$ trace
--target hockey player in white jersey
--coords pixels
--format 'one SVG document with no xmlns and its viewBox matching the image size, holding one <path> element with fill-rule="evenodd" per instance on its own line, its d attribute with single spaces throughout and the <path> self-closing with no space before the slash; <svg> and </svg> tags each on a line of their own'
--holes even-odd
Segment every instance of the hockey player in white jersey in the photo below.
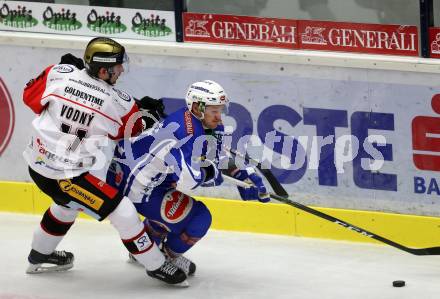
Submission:
<svg viewBox="0 0 440 299">
<path fill-rule="evenodd" d="M 223 158 L 227 158 L 222 148 L 223 128 L 222 115 L 227 109 L 229 100 L 223 88 L 216 82 L 207 80 L 191 84 L 186 95 L 186 106 L 171 114 L 151 130 L 129 140 L 120 141 L 115 152 L 115 157 L 110 167 L 106 182 L 124 191 L 124 195 L 133 201 L 138 212 L 144 216 L 148 234 L 162 249 L 169 260 L 190 275 L 194 274 L 196 268 L 195 264 L 182 255 L 205 235 L 211 225 L 211 214 L 205 205 L 191 197 L 192 191 L 199 186 L 219 186 L 223 180 L 219 167 L 229 174 L 240 180 L 250 180 L 254 185 L 249 188 L 238 187 L 242 199 L 249 200 L 269 201 L 269 196 L 262 180 L 251 167 L 238 168 L 228 161 L 224 162 Z M 133 260 L 138 259 L 132 255 Z"/>
<path fill-rule="evenodd" d="M 162 280 L 169 284 L 186 284 L 186 276 L 184 272 L 167 261 L 155 243 L 151 241 L 131 201 L 119 191 L 90 173 L 94 168 L 104 165 L 111 157 L 105 157 L 106 147 L 115 146 L 113 142 L 124 137 L 124 130 L 135 136 L 143 129 L 140 119 L 130 126 L 130 118 L 139 111 L 132 97 L 127 93 L 113 86 L 124 71 L 124 65 L 129 61 L 124 46 L 109 38 L 95 38 L 90 41 L 85 51 L 84 59 L 86 68 L 81 69 L 69 64 L 60 64 L 47 67 L 37 78 L 30 81 L 24 89 L 23 100 L 37 115 L 32 124 L 31 140 L 23 155 L 29 166 L 30 176 L 41 190 L 53 199 L 53 203 L 45 213 L 33 236 L 32 249 L 28 257 L 30 265 L 27 270 L 29 274 L 66 270 L 73 266 L 74 255 L 69 252 L 55 250 L 57 246 L 74 222 L 78 213 L 82 211 L 98 220 L 108 219 L 118 232 L 126 248 L 146 269 L 149 276 Z"/>
</svg>

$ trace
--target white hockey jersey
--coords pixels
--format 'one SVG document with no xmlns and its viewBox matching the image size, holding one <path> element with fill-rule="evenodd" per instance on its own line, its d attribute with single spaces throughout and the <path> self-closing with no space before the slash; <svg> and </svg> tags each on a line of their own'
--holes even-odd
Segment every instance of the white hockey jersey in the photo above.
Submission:
<svg viewBox="0 0 440 299">
<path fill-rule="evenodd" d="M 24 157 L 31 168 L 45 177 L 55 179 L 70 178 L 104 165 L 111 159 L 115 143 L 111 140 L 121 139 L 124 135 L 124 131 L 132 136 L 143 130 L 140 117 L 135 122 L 136 116 L 129 118 L 139 110 L 131 96 L 125 92 L 115 88 L 104 81 L 90 77 L 85 70 L 80 70 L 71 65 L 61 64 L 48 67 L 37 78 L 30 81 L 24 90 L 23 97 L 24 102 L 38 115 L 32 124 L 31 140 L 24 153 Z"/>
</svg>

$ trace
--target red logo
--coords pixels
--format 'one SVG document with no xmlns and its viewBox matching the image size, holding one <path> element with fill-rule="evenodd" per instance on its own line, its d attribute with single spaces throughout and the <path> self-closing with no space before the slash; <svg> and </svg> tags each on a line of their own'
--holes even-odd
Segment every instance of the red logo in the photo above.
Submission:
<svg viewBox="0 0 440 299">
<path fill-rule="evenodd" d="M 193 126 L 192 117 L 190 111 L 185 111 L 184 116 L 185 126 L 187 134 L 194 134 L 194 130 Z"/>
<path fill-rule="evenodd" d="M 116 173 L 115 178 L 115 182 L 118 187 L 120 184 L 121 184 L 123 176 L 123 173 Z"/>
<path fill-rule="evenodd" d="M 429 29 L 430 49 L 430 57 L 433 58 L 440 58 L 440 28 L 430 27 Z"/>
<path fill-rule="evenodd" d="M 193 203 L 193 199 L 189 196 L 175 190 L 166 193 L 161 205 L 161 214 L 162 218 L 169 223 L 176 223 L 182 220 L 188 215 L 191 210 Z"/>
<path fill-rule="evenodd" d="M 415 166 L 419 169 L 423 170 L 440 171 L 440 117 L 422 116 L 416 116 L 412 122 L 412 137 L 414 154 L 413 155 L 413 159 Z M 440 115 L 440 94 L 437 94 L 432 97 L 431 105 L 434 112 Z"/>
<path fill-rule="evenodd" d="M 238 16 L 215 14 L 184 13 L 183 17 L 184 35 L 185 41 L 189 41 L 234 44 L 264 46 L 292 49 L 297 48 L 297 21 L 293 20 L 272 18 L 266 18 L 246 16 Z"/>
<path fill-rule="evenodd" d="M 322 32 L 326 29 L 322 27 L 319 27 L 307 26 L 301 34 L 301 40 L 302 44 L 310 44 L 323 45 L 327 45 L 327 42 Z"/>
<path fill-rule="evenodd" d="M 15 117 L 14 108 L 13 104 L 12 99 L 6 86 L 0 77 L 0 156 L 8 145 L 12 135 L 14 129 Z"/>
<path fill-rule="evenodd" d="M 339 51 L 381 54 L 390 54 L 410 56 L 418 56 L 418 34 L 416 26 L 396 25 L 370 24 L 320 21 L 312 21 L 302 20 L 298 22 L 299 49 L 305 49 Z"/>
</svg>

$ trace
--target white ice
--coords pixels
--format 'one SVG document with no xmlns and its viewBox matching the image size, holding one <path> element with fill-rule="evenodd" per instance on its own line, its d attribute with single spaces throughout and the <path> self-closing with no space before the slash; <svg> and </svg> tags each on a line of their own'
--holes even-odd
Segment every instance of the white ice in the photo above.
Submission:
<svg viewBox="0 0 440 299">
<path fill-rule="evenodd" d="M 440 257 L 432 256 L 417 257 L 387 246 L 258 234 L 212 231 L 186 254 L 198 265 L 196 275 L 189 279 L 190 287 L 184 289 L 167 286 L 146 276 L 143 269 L 127 262 L 127 254 L 115 230 L 107 223 L 100 223 L 89 220 L 78 220 L 58 248 L 75 252 L 75 267 L 67 272 L 31 275 L 25 274 L 33 230 L 39 224 L 40 216 L 0 213 L 0 299 L 38 299 L 103 298 L 107 299 L 120 298 L 134 299 L 139 298 L 258 298 L 343 299 L 347 298 L 362 299 L 415 299 L 440 298 Z M 393 280 L 406 280 L 406 286 L 401 288 L 392 287 Z"/>
</svg>

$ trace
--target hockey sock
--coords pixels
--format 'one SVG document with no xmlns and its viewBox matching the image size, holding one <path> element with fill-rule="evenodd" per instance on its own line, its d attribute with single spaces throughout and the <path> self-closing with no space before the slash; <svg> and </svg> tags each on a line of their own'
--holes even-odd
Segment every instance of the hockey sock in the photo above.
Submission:
<svg viewBox="0 0 440 299">
<path fill-rule="evenodd" d="M 160 245 L 162 242 L 166 237 L 168 233 L 169 232 L 162 227 L 157 222 L 146 219 L 143 222 L 150 237 L 157 245 Z"/>
<path fill-rule="evenodd" d="M 43 216 L 39 226 L 34 232 L 32 244 L 32 249 L 33 249 L 42 254 L 51 254 L 68 231 L 73 224 L 78 213 L 77 211 L 69 209 L 53 203 Z"/>
<path fill-rule="evenodd" d="M 172 258 L 176 257 L 184 253 L 190 249 L 200 238 L 192 237 L 188 236 L 185 232 L 179 235 L 170 233 L 167 238 L 167 240 L 165 244 L 165 249 L 167 254 Z"/>
<path fill-rule="evenodd" d="M 124 197 L 118 206 L 108 217 L 111 223 L 117 230 L 127 250 L 134 255 L 134 256 L 146 269 L 150 271 L 158 269 L 164 262 L 165 258 L 155 243 L 151 241 L 145 229 L 144 225 L 140 220 L 133 204 L 127 197 Z"/>
</svg>

